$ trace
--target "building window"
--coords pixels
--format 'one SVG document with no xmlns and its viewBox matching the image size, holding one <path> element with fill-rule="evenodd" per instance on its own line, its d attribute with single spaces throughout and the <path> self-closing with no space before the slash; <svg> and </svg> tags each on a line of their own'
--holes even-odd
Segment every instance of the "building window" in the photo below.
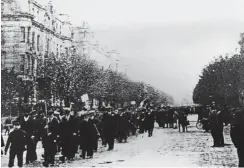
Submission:
<svg viewBox="0 0 244 168">
<path fill-rule="evenodd" d="M 32 8 L 33 16 L 35 14 L 35 10 L 36 9 Z"/>
<path fill-rule="evenodd" d="M 34 70 L 35 64 L 35 60 L 36 59 L 32 58 L 32 67 L 31 65 L 32 69 L 32 73 L 34 76 Z"/>
<path fill-rule="evenodd" d="M 21 42 L 25 42 L 25 27 L 21 27 Z"/>
<path fill-rule="evenodd" d="M 61 24 L 60 26 L 60 35 L 61 33 Z"/>
<path fill-rule="evenodd" d="M 28 27 L 27 38 L 27 43 L 30 43 L 30 33 L 31 27 Z"/>
<path fill-rule="evenodd" d="M 20 55 L 21 59 L 20 70 L 23 74 L 24 73 L 25 67 L 25 55 L 23 54 Z"/>
<path fill-rule="evenodd" d="M 1 53 L 1 64 L 2 68 L 5 68 L 5 63 L 6 57 L 6 53 L 7 52 L 3 51 Z"/>
<path fill-rule="evenodd" d="M 37 51 L 39 51 L 40 47 L 39 49 L 40 45 L 40 35 L 38 35 L 37 38 Z"/>
<path fill-rule="evenodd" d="M 35 49 L 35 32 L 32 32 L 32 47 L 34 51 Z"/>
<path fill-rule="evenodd" d="M 30 55 L 28 55 L 27 58 L 28 59 L 27 62 L 28 60 L 27 65 L 27 74 L 29 74 L 30 70 L 31 62 Z"/>
</svg>

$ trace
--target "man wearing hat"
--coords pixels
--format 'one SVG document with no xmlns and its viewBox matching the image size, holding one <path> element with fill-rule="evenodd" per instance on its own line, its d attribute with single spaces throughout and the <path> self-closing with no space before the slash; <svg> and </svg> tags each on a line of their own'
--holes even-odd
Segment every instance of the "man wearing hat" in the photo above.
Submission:
<svg viewBox="0 0 244 168">
<path fill-rule="evenodd" d="M 97 141 L 97 135 L 98 133 L 96 128 L 93 122 L 93 117 L 95 117 L 91 115 L 88 115 L 84 116 L 84 121 L 81 123 L 80 128 L 80 139 L 81 143 L 80 143 L 82 151 L 81 157 L 84 159 L 85 159 L 87 154 L 88 158 L 92 158 L 93 156 L 93 151 L 95 144 L 96 139 Z"/>
<path fill-rule="evenodd" d="M 109 150 L 113 150 L 114 148 L 114 140 L 116 136 L 117 124 L 117 118 L 114 113 L 109 112 L 107 118 L 106 116 L 106 120 L 104 120 L 104 135 L 106 143 L 108 143 L 109 148 L 107 149 Z"/>
<path fill-rule="evenodd" d="M 48 167 L 49 163 L 50 164 L 54 165 L 55 157 L 56 151 L 57 153 L 56 140 L 58 132 L 58 129 L 59 125 L 58 120 L 54 115 L 52 110 L 49 110 L 48 113 L 47 124 L 45 128 L 46 128 L 46 132 L 43 138 L 44 156 L 44 161 L 43 165 L 47 167 Z"/>
<path fill-rule="evenodd" d="M 213 141 L 214 143 L 212 147 L 219 147 L 221 146 L 220 142 L 221 142 L 219 135 L 220 135 L 221 130 L 218 118 L 218 113 L 217 109 L 212 109 L 210 113 L 209 122 L 211 134 L 213 138 Z"/>
<path fill-rule="evenodd" d="M 76 121 L 74 117 L 75 116 L 70 115 L 70 109 L 68 108 L 64 108 L 65 115 L 62 119 L 60 127 L 62 131 L 61 130 L 62 148 L 63 157 L 61 158 L 62 162 L 65 162 L 65 157 L 69 160 L 73 159 L 75 155 L 76 149 L 76 138 L 78 130 L 78 126 Z"/>
<path fill-rule="evenodd" d="M 16 154 L 17 156 L 18 162 L 18 166 L 21 167 L 23 166 L 23 153 L 25 149 L 26 141 L 26 133 L 22 130 L 20 128 L 20 124 L 17 120 L 13 122 L 14 128 L 14 130 L 10 133 L 6 144 L 5 150 L 5 154 L 6 156 L 9 146 L 10 146 L 9 158 L 9 162 L 8 166 L 11 167 L 15 166 L 14 165 L 14 161 Z"/>
<path fill-rule="evenodd" d="M 26 132 L 27 134 L 27 138 L 26 136 L 27 142 L 27 147 L 26 160 L 26 164 L 29 164 L 29 162 L 33 162 L 33 161 L 37 160 L 36 147 L 36 128 L 34 123 L 33 120 L 30 115 L 29 116 L 30 110 L 28 109 L 26 109 L 23 116 L 20 117 L 20 129 Z"/>
<path fill-rule="evenodd" d="M 36 110 L 32 110 L 30 113 L 31 120 L 33 121 L 33 124 L 35 132 L 35 138 L 33 140 L 33 151 L 35 151 L 35 159 L 33 160 L 37 160 L 36 150 L 38 141 L 40 141 L 41 137 L 42 137 L 44 132 L 43 130 L 44 126 L 43 128 L 44 125 L 42 123 L 41 117 L 39 116 L 37 111 Z"/>
</svg>

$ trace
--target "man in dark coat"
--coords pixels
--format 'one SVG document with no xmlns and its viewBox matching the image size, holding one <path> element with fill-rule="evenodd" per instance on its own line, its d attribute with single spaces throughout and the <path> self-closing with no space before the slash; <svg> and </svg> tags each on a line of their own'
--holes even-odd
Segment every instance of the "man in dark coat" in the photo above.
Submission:
<svg viewBox="0 0 244 168">
<path fill-rule="evenodd" d="M 154 116 L 154 112 L 153 111 L 149 111 L 146 116 L 145 120 L 146 126 L 147 131 L 148 129 L 148 137 L 151 137 L 153 133 L 155 119 Z"/>
<path fill-rule="evenodd" d="M 5 154 L 6 156 L 9 146 L 10 146 L 9 158 L 9 162 L 8 166 L 11 167 L 15 166 L 14 165 L 14 161 L 16 154 L 17 156 L 18 162 L 18 166 L 21 167 L 23 166 L 23 153 L 25 149 L 26 141 L 26 133 L 22 130 L 20 130 L 20 126 L 19 121 L 15 121 L 13 122 L 14 126 L 14 130 L 10 133 L 6 144 L 5 150 Z"/>
<path fill-rule="evenodd" d="M 167 114 L 169 115 L 167 116 L 169 128 L 173 128 L 174 119 L 173 115 L 174 117 L 174 109 L 172 108 L 170 109 L 169 109 Z"/>
<path fill-rule="evenodd" d="M 38 115 L 37 111 L 34 110 L 30 112 L 30 116 L 33 123 L 34 128 L 35 132 L 35 138 L 33 142 L 34 143 L 33 146 L 33 151 L 36 151 L 38 141 L 40 141 L 44 134 L 44 129 L 45 123 L 43 121 L 43 117 L 44 116 L 40 115 L 40 111 Z"/>
<path fill-rule="evenodd" d="M 163 109 L 159 109 L 156 114 L 156 122 L 158 123 L 159 127 L 164 127 L 162 128 L 166 127 L 164 125 L 163 119 L 164 121 L 163 114 Z"/>
<path fill-rule="evenodd" d="M 180 133 L 180 128 L 181 126 L 184 133 L 187 129 L 187 123 L 188 125 L 187 120 L 187 113 L 186 115 L 184 111 L 180 111 L 179 114 L 178 119 L 179 127 L 179 131 Z"/>
<path fill-rule="evenodd" d="M 124 140 L 125 142 L 127 141 L 127 137 L 129 132 L 129 122 L 127 118 L 124 113 L 121 113 L 118 120 L 118 131 L 117 129 L 118 133 L 118 139 L 120 143 Z"/>
<path fill-rule="evenodd" d="M 104 135 L 105 139 L 108 144 L 109 147 L 108 150 L 113 150 L 114 148 L 114 140 L 116 136 L 117 124 L 117 119 L 114 113 L 109 112 L 107 117 L 106 118 L 104 125 Z"/>
<path fill-rule="evenodd" d="M 58 120 L 53 114 L 53 112 L 51 109 L 48 113 L 47 124 L 45 128 L 46 128 L 45 134 L 44 134 L 43 138 L 44 156 L 44 161 L 43 165 L 47 167 L 51 164 L 54 165 L 55 157 L 55 155 L 57 151 L 56 141 L 58 132 L 59 125 Z"/>
<path fill-rule="evenodd" d="M 144 112 L 142 112 L 139 117 L 139 133 L 142 134 L 144 133 L 145 129 L 145 123 L 144 125 L 145 121 L 145 116 Z"/>
<path fill-rule="evenodd" d="M 220 147 L 221 143 L 220 145 L 220 135 L 219 137 L 221 130 L 219 122 L 217 112 L 218 114 L 217 110 L 214 109 L 212 110 L 211 111 L 209 119 L 209 124 L 211 132 L 211 134 L 213 138 L 214 143 L 212 147 Z"/>
<path fill-rule="evenodd" d="M 98 118 L 98 116 L 91 116 L 90 120 L 93 124 L 96 130 L 96 135 L 94 141 L 94 148 L 93 148 L 95 153 L 96 151 L 97 153 L 98 147 L 98 142 L 100 135 L 101 137 L 100 132 L 98 126 L 100 122 Z"/>
<path fill-rule="evenodd" d="M 19 120 L 20 122 L 20 129 L 26 132 L 27 134 L 27 147 L 26 160 L 26 164 L 29 164 L 29 162 L 32 162 L 37 160 L 36 148 L 36 144 L 38 140 L 37 137 L 36 133 L 36 128 L 35 124 L 33 120 L 29 114 L 29 110 L 26 110 L 24 114 L 24 116 L 20 116 Z"/>
<path fill-rule="evenodd" d="M 241 108 L 236 110 L 236 112 L 234 114 L 231 124 L 231 137 L 232 141 L 237 149 L 237 152 L 239 160 L 239 167 L 244 167 L 244 109 L 243 107 Z"/>
<path fill-rule="evenodd" d="M 93 156 L 93 152 L 95 144 L 95 142 L 97 139 L 97 135 L 98 133 L 96 128 L 93 122 L 93 118 L 92 115 L 89 119 L 89 116 L 86 116 L 83 122 L 81 123 L 80 128 L 80 139 L 81 143 L 80 143 L 82 151 L 81 157 L 84 159 L 85 159 L 87 154 L 88 158 L 92 158 Z"/>
<path fill-rule="evenodd" d="M 77 135 L 78 125 L 74 117 L 75 116 L 70 115 L 70 109 L 68 108 L 64 108 L 65 115 L 62 119 L 61 126 L 60 125 L 61 132 L 62 150 L 63 157 L 61 158 L 62 162 L 65 162 L 65 158 L 66 156 L 68 160 L 70 160 L 74 158 L 76 150 L 76 141 Z"/>
</svg>

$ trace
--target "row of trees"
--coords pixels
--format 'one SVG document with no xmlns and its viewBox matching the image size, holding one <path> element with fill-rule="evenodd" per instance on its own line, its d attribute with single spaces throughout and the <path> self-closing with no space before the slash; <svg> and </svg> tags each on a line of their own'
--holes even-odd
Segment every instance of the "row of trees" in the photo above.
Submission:
<svg viewBox="0 0 244 168">
<path fill-rule="evenodd" d="M 236 54 L 230 57 L 225 57 L 221 56 L 208 64 L 203 70 L 198 83 L 195 88 L 193 92 L 193 99 L 194 103 L 206 105 L 214 102 L 218 105 L 223 107 L 224 106 L 235 107 L 240 105 L 240 103 L 243 103 L 243 91 L 244 91 L 242 74 L 244 65 L 244 55 L 240 54 Z"/>
<path fill-rule="evenodd" d="M 131 80 L 124 74 L 108 69 L 104 69 L 99 66 L 96 61 L 90 59 L 90 58 L 74 54 L 70 56 L 62 54 L 60 58 L 57 59 L 53 54 L 46 56 L 44 60 L 39 60 L 38 65 L 36 82 L 27 86 L 30 86 L 25 88 L 24 82 L 17 78 L 18 74 L 13 70 L 10 71 L 6 70 L 2 70 L 2 104 L 17 104 L 12 100 L 18 99 L 19 106 L 24 103 L 28 103 L 29 98 L 33 93 L 33 89 L 36 88 L 37 92 L 37 100 L 46 99 L 48 102 L 51 98 L 54 101 L 60 100 L 65 102 L 65 106 L 69 106 L 71 102 L 76 103 L 80 103 L 81 95 L 88 94 L 90 98 L 94 98 L 102 102 L 109 103 L 113 106 L 123 105 L 125 102 L 130 103 L 131 101 L 135 101 L 137 106 L 141 103 L 140 102 L 147 98 L 155 105 L 159 105 L 163 104 L 166 105 L 173 104 L 173 98 L 164 92 L 142 82 L 136 82 Z"/>
</svg>

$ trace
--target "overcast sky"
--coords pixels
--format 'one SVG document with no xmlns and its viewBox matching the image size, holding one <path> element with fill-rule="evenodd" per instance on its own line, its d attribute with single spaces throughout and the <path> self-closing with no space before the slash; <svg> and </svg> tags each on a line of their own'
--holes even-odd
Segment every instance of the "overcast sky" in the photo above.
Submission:
<svg viewBox="0 0 244 168">
<path fill-rule="evenodd" d="M 230 53 L 235 53 L 238 46 L 239 34 L 244 31 L 244 0 L 181 0 L 134 0 L 53 0 L 57 10 L 56 12 L 69 14 L 73 23 L 79 24 L 84 20 L 88 22 L 90 26 L 101 46 L 117 50 L 120 54 L 121 59 L 119 65 L 121 70 L 127 68 L 127 73 L 131 79 L 138 80 L 142 80 L 168 93 L 174 97 L 176 103 L 180 103 L 183 98 L 191 99 L 193 90 L 199 78 L 202 68 L 210 61 L 221 54 Z"/>
</svg>

